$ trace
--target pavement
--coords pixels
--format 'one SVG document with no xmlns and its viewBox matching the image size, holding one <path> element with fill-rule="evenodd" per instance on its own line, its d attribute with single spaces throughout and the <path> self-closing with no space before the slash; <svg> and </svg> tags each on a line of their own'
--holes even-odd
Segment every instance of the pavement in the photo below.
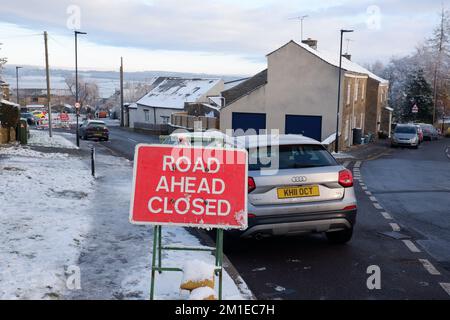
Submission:
<svg viewBox="0 0 450 320">
<path fill-rule="evenodd" d="M 371 300 L 376 299 L 450 299 L 450 273 L 447 267 L 448 233 L 448 197 L 450 162 L 445 156 L 444 147 L 450 140 L 422 144 L 420 150 L 390 149 L 385 141 L 354 148 L 348 153 L 353 157 L 339 161 L 355 173 L 356 183 L 355 189 L 358 200 L 358 221 L 353 239 L 349 244 L 342 246 L 331 246 L 323 235 L 272 238 L 260 240 L 246 240 L 226 250 L 227 257 L 257 298 L 267 300 L 273 299 L 302 300 L 337 299 Z M 156 143 L 160 138 L 111 127 L 111 141 L 101 144 L 116 154 L 133 159 L 135 145 L 139 143 Z M 373 268 L 381 270 L 381 288 L 369 289 L 368 283 Z M 414 197 L 409 193 L 410 189 L 416 190 Z"/>
</svg>

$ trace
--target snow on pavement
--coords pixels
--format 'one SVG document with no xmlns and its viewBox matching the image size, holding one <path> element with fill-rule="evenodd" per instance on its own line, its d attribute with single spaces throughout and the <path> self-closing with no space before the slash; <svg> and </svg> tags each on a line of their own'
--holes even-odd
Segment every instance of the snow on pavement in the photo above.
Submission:
<svg viewBox="0 0 450 320">
<path fill-rule="evenodd" d="M 50 139 L 48 130 L 30 130 L 30 137 L 28 140 L 28 145 L 32 146 L 49 147 L 60 148 L 73 149 L 77 149 L 76 145 L 58 134 L 54 134 Z"/>
<path fill-rule="evenodd" d="M 24 148 L 14 147 L 12 148 L 0 148 L 0 181 L 2 186 L 0 193 L 0 299 L 56 299 L 61 297 L 65 289 L 65 271 L 67 267 L 76 263 L 82 238 L 89 230 L 91 219 L 88 209 L 93 183 L 85 164 L 80 158 L 70 158 L 65 154 L 45 154 Z"/>
<path fill-rule="evenodd" d="M 132 162 L 99 152 L 97 158 L 97 179 L 90 177 L 89 158 L 82 158 L 63 153 L 43 153 L 22 147 L 0 148 L 0 179 L 2 186 L 0 193 L 0 299 L 148 299 L 150 288 L 150 269 L 153 227 L 131 225 L 128 220 L 129 203 L 132 179 Z M 188 299 L 190 294 L 179 290 L 183 275 L 179 273 L 165 273 L 157 275 L 156 294 L 158 299 Z M 214 256 L 204 252 L 176 252 L 163 252 L 163 265 L 181 267 L 187 261 L 195 259 L 214 264 Z M 183 228 L 163 228 L 163 242 L 177 245 L 200 246 L 199 240 Z M 224 298 L 229 299 L 251 298 L 251 294 L 242 279 L 238 279 L 239 288 L 225 271 L 224 278 Z M 66 285 L 66 271 L 73 266 L 79 267 L 81 272 L 81 290 L 70 291 Z"/>
</svg>

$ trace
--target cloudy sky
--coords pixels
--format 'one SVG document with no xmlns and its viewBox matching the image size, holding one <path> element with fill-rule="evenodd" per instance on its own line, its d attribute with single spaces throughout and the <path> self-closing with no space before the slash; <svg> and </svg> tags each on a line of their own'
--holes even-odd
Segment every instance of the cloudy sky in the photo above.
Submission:
<svg viewBox="0 0 450 320">
<path fill-rule="evenodd" d="M 319 40 L 319 50 L 337 52 L 339 43 L 339 28 L 351 28 L 356 31 L 350 35 L 349 50 L 356 62 L 365 63 L 377 60 L 386 61 L 391 57 L 410 53 L 420 41 L 429 36 L 437 22 L 443 0 L 384 0 L 376 1 L 354 0 L 317 1 L 305 0 L 76 0 L 16 0 L 3 2 L 0 6 L 0 41 L 3 45 L 0 54 L 8 57 L 10 65 L 31 65 L 44 66 L 42 31 L 47 30 L 50 36 L 49 45 L 51 67 L 73 68 L 74 58 L 73 27 L 89 33 L 79 39 L 79 65 L 81 69 L 116 70 L 120 60 L 120 56 L 124 56 L 126 71 L 158 70 L 236 75 L 248 75 L 259 71 L 266 66 L 265 55 L 291 39 L 300 40 L 300 22 L 292 18 L 308 15 L 304 22 L 304 36 Z M 448 5 L 449 0 L 443 2 Z"/>
</svg>

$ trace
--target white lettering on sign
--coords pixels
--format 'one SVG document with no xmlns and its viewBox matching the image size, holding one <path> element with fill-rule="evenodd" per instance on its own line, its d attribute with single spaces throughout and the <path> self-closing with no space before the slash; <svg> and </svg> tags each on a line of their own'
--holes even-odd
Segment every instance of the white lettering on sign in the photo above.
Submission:
<svg viewBox="0 0 450 320">
<path fill-rule="evenodd" d="M 172 176 L 169 177 L 162 175 L 156 188 L 156 192 L 179 193 L 185 194 L 185 197 L 177 199 L 171 199 L 167 197 L 152 197 L 148 203 L 148 210 L 154 214 L 175 214 L 184 215 L 190 212 L 197 216 L 228 216 L 231 211 L 231 206 L 230 201 L 198 198 L 191 199 L 189 195 L 196 194 L 204 194 L 221 195 L 225 193 L 226 189 L 225 182 L 221 179 L 217 178 L 209 179 L 205 177 L 201 178 L 184 176 L 180 177 Z M 187 157 L 183 156 L 176 159 L 172 156 L 164 156 L 162 166 L 163 172 L 177 172 L 186 173 L 191 172 L 196 173 L 215 174 L 219 172 L 221 167 L 219 159 L 214 158 L 209 158 L 205 161 L 200 157 L 193 161 Z"/>
</svg>

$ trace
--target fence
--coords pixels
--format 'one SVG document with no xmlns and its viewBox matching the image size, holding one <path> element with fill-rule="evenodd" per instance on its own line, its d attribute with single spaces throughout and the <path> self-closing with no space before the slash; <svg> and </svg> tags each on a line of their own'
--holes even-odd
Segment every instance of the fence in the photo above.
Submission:
<svg viewBox="0 0 450 320">
<path fill-rule="evenodd" d="M 219 129 L 219 119 L 214 117 L 197 116 L 193 116 L 183 113 L 175 113 L 171 115 L 171 119 L 170 124 L 175 127 L 186 128 L 184 129 L 190 130 L 199 129 L 204 130 L 215 129 Z M 201 128 L 196 126 L 199 126 L 195 123 L 201 123 Z"/>
</svg>

